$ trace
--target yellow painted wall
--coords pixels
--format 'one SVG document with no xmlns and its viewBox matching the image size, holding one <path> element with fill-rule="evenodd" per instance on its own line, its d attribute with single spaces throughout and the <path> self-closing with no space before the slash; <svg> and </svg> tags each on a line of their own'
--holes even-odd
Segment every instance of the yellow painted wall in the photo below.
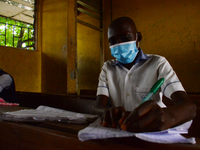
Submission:
<svg viewBox="0 0 200 150">
<path fill-rule="evenodd" d="M 101 67 L 101 60 L 100 39 L 100 31 L 91 28 L 86 26 L 79 23 L 77 23 L 77 63 L 78 83 L 78 93 L 82 90 L 95 90 L 97 89 L 98 79 Z M 76 18 L 91 24 L 97 27 L 100 27 L 100 21 L 97 19 L 93 18 L 88 15 L 81 13 Z"/>
<path fill-rule="evenodd" d="M 67 10 L 68 6 L 68 2 L 64 0 L 43 0 L 42 19 L 42 63 L 41 61 L 42 65 L 41 64 L 42 69 L 41 76 L 42 80 L 41 81 L 42 91 L 43 93 L 47 93 L 66 94 L 67 92 L 67 46 L 67 17 L 68 13 Z"/>
<path fill-rule="evenodd" d="M 112 11 L 110 9 L 109 5 L 109 1 L 104 0 L 104 5 L 105 33 L 107 32 L 107 28 L 110 23 L 111 19 L 110 13 L 112 12 L 112 17 L 114 19 L 119 17 L 126 16 L 131 17 L 135 22 L 138 29 L 142 34 L 143 38 L 140 44 L 140 48 L 141 47 L 145 53 L 153 53 L 161 55 L 167 58 L 170 63 L 176 72 L 187 92 L 200 92 L 200 26 L 200 1 L 196 0 L 169 0 L 165 1 L 157 0 L 113 0 L 112 7 Z M 105 37 L 105 60 L 110 59 L 111 57 L 106 36 Z"/>
<path fill-rule="evenodd" d="M 0 62 L 1 66 L 0 67 L 9 73 L 14 77 L 17 91 L 36 92 L 48 93 L 65 94 L 67 93 L 67 70 L 66 66 L 67 60 L 67 16 L 68 18 L 67 9 L 67 1 L 63 0 L 44 0 L 39 2 L 40 6 L 37 10 L 39 11 L 37 23 L 38 29 L 37 35 L 38 51 L 31 51 L 19 49 L 0 46 Z"/>
<path fill-rule="evenodd" d="M 41 57 L 40 52 L 36 51 L 31 51 L 8 47 L 0 46 L 0 68 L 12 75 L 14 78 L 16 86 L 16 90 L 19 91 L 39 92 L 41 92 L 41 74 L 40 76 L 41 68 Z"/>
</svg>

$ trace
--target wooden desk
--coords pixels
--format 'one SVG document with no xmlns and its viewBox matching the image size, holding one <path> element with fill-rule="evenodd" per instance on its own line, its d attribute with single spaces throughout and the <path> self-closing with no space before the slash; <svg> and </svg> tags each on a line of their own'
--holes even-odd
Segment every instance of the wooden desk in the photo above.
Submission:
<svg viewBox="0 0 200 150">
<path fill-rule="evenodd" d="M 197 144 L 194 145 L 190 144 L 159 144 L 147 142 L 138 139 L 134 137 L 124 138 L 109 139 L 99 140 L 92 140 L 83 142 L 79 141 L 77 135 L 78 131 L 86 127 L 89 124 L 79 124 L 57 123 L 26 123 L 8 122 L 4 122 L 0 121 L 0 132 L 1 130 L 0 139 L 0 149 L 2 150 L 6 149 L 7 150 L 22 150 L 20 149 L 27 150 L 62 150 L 66 149 L 67 150 L 102 150 L 106 149 L 111 150 L 119 150 L 124 149 L 128 150 L 137 149 L 169 149 L 176 149 L 187 150 L 200 149 L 200 140 L 198 137 L 196 140 Z M 0 106 L 0 112 L 16 110 L 22 109 L 22 107 L 16 106 Z"/>
</svg>

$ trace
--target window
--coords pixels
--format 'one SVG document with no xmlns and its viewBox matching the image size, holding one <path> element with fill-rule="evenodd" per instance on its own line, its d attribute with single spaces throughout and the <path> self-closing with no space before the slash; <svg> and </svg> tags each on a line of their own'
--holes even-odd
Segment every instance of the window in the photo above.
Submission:
<svg viewBox="0 0 200 150">
<path fill-rule="evenodd" d="M 34 32 L 34 0 L 0 0 L 0 45 L 2 46 L 6 46 L 18 48 L 21 48 L 29 50 L 33 50 L 35 49 L 34 45 L 35 41 Z"/>
</svg>

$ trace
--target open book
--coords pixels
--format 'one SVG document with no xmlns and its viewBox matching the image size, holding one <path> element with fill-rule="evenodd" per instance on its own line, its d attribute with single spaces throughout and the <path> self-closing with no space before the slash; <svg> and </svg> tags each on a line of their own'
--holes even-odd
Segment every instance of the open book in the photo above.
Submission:
<svg viewBox="0 0 200 150">
<path fill-rule="evenodd" d="M 189 128 L 192 123 L 192 121 L 187 122 L 179 126 L 162 131 L 158 132 L 154 132 L 138 133 L 133 133 L 125 131 L 122 130 L 118 128 L 114 128 L 102 127 L 100 124 L 100 118 L 99 118 L 94 122 L 89 125 L 89 126 L 82 130 L 80 130 L 78 134 L 79 140 L 83 141 L 87 140 L 96 139 L 115 138 L 120 137 L 130 137 L 134 136 L 140 139 L 151 142 L 158 143 L 189 143 L 194 144 L 196 143 L 195 138 L 190 138 L 188 139 L 182 136 L 181 134 L 187 134 Z"/>
</svg>

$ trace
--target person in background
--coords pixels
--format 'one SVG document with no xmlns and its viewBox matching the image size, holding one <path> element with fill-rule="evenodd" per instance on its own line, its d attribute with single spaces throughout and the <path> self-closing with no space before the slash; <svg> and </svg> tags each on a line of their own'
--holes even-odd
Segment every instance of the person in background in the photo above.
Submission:
<svg viewBox="0 0 200 150">
<path fill-rule="evenodd" d="M 144 132 L 164 130 L 183 123 L 192 119 L 196 116 L 196 105 L 190 100 L 176 74 L 166 59 L 162 56 L 156 55 L 145 54 L 139 46 L 139 42 L 143 39 L 141 33 L 137 31 L 137 29 L 133 20 L 127 17 L 122 17 L 113 21 L 110 25 L 108 31 L 108 37 L 111 53 L 116 59 L 110 60 L 104 63 L 99 78 L 99 82 L 97 92 L 97 98 L 95 107 L 93 113 L 103 116 L 101 124 L 106 127 L 115 127 L 119 126 L 124 130 L 132 132 Z M 162 78 L 166 79 L 158 91 L 153 95 L 152 99 L 141 104 L 142 101 L 148 93 L 151 88 L 157 80 Z M 167 97 L 173 101 L 175 105 L 172 107 L 166 107 L 162 100 L 163 95 Z"/>
<path fill-rule="evenodd" d="M 12 76 L 5 72 L 0 68 L 0 98 L 1 98 L 7 102 L 12 103 L 18 103 L 18 100 L 16 96 L 15 85 L 14 80 Z"/>
</svg>

